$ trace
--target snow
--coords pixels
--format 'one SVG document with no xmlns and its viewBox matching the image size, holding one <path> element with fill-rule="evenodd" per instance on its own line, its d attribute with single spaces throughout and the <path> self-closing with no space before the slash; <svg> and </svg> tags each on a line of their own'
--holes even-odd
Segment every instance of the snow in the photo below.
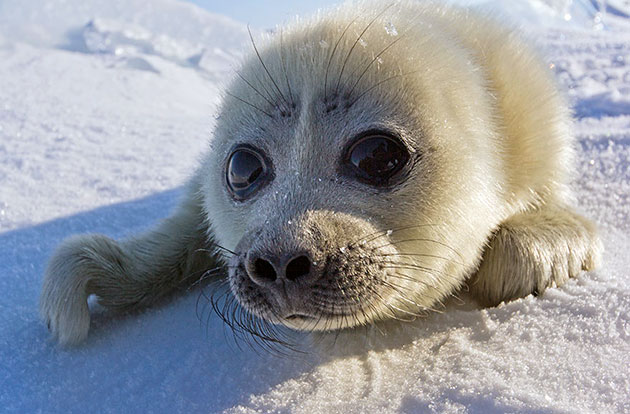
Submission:
<svg viewBox="0 0 630 414">
<path fill-rule="evenodd" d="M 87 343 L 74 349 L 60 349 L 50 339 L 36 312 L 43 268 L 54 247 L 67 235 L 96 231 L 119 239 L 142 230 L 169 214 L 209 140 L 222 84 L 248 41 L 244 25 L 175 0 L 57 1 L 33 0 L 27 3 L 0 0 L 0 292 L 0 412 L 95 412 L 360 413 L 367 412 L 504 413 L 630 412 L 630 112 L 630 26 L 622 1 L 611 2 L 602 28 L 590 26 L 587 8 L 575 9 L 573 22 L 560 21 L 540 0 L 518 3 L 523 26 L 537 40 L 574 106 L 579 157 L 574 185 L 578 208 L 599 224 L 606 248 L 604 266 L 538 298 L 529 297 L 492 309 L 478 309 L 465 296 L 448 304 L 444 311 L 415 322 L 320 337 L 294 335 L 304 353 L 291 352 L 285 357 L 236 343 L 197 290 L 164 306 L 129 315 L 96 314 Z"/>
</svg>

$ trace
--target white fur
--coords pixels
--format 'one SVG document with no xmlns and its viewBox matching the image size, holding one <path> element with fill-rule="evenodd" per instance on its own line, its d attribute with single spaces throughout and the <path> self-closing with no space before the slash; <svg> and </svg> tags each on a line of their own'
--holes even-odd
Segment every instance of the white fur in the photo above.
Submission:
<svg viewBox="0 0 630 414">
<path fill-rule="evenodd" d="M 42 314 L 61 343 L 75 343 L 85 338 L 89 324 L 86 296 L 95 292 L 106 305 L 125 308 L 149 304 L 173 290 L 186 276 L 212 267 L 217 259 L 191 260 L 194 250 L 212 248 L 212 239 L 227 249 L 236 249 L 247 234 L 271 219 L 274 223 L 299 222 L 303 210 L 342 211 L 368 221 L 364 228 L 386 229 L 417 225 L 416 229 L 387 236 L 389 242 L 398 243 L 405 237 L 417 240 L 395 250 L 401 253 L 422 251 L 426 256 L 407 260 L 435 272 L 406 271 L 418 283 L 407 283 L 408 297 L 391 296 L 388 310 L 371 316 L 385 318 L 395 309 L 411 312 L 430 308 L 461 287 L 476 270 L 469 286 L 482 303 L 492 304 L 542 291 L 594 266 L 602 248 L 592 225 L 568 208 L 570 196 L 567 185 L 573 160 L 569 112 L 542 60 L 514 33 L 471 11 L 402 0 L 388 7 L 378 2 L 353 3 L 288 28 L 258 46 L 264 67 L 255 54 L 246 60 L 225 97 L 212 144 L 180 210 L 152 233 L 120 244 L 99 236 L 76 237 L 63 244 L 47 269 L 41 301 Z M 373 126 L 377 121 L 408 139 L 422 155 L 412 178 L 388 197 L 354 190 L 336 179 L 336 161 L 347 138 Z M 235 144 L 249 141 L 272 149 L 277 173 L 273 183 L 255 203 L 236 203 L 227 193 L 224 183 L 225 161 Z M 324 95 L 340 105 L 351 103 L 344 116 L 322 111 Z M 287 106 L 289 93 L 299 101 L 289 121 L 278 113 Z M 341 224 L 325 224 L 342 229 L 329 242 L 342 247 L 348 238 Z M 307 238 L 308 228 L 291 236 Z M 399 35 L 390 34 L 392 25 Z M 339 88 L 339 98 L 331 98 Z"/>
</svg>

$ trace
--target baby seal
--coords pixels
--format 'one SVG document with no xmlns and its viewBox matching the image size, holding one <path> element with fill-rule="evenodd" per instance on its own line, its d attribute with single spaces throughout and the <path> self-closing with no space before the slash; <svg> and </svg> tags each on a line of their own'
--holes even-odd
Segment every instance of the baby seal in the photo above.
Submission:
<svg viewBox="0 0 630 414">
<path fill-rule="evenodd" d="M 99 235 L 76 236 L 64 242 L 53 256 L 45 274 L 40 310 L 54 336 L 63 344 L 78 343 L 87 336 L 90 320 L 87 298 L 93 293 L 104 307 L 129 310 L 150 305 L 173 292 L 208 276 L 228 278 L 231 292 L 245 312 L 262 320 L 304 330 L 332 330 L 369 324 L 386 319 L 406 319 L 423 314 L 465 285 L 484 306 L 543 292 L 594 266 L 602 249 L 593 224 L 570 209 L 568 182 L 573 159 L 569 109 L 558 93 L 548 69 L 515 33 L 472 11 L 424 2 L 399 1 L 389 5 L 368 2 L 348 4 L 277 32 L 263 44 L 255 44 L 226 90 L 211 144 L 178 209 L 152 231 L 121 242 Z"/>
</svg>

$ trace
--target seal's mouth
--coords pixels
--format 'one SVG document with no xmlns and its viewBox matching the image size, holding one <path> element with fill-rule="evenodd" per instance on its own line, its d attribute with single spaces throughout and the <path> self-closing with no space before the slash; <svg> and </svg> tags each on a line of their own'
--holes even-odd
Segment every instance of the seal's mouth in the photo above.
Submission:
<svg viewBox="0 0 630 414">
<path fill-rule="evenodd" d="M 294 313 L 288 315 L 284 317 L 285 320 L 292 321 L 302 321 L 315 320 L 315 317 L 309 315 L 298 313 Z"/>
</svg>

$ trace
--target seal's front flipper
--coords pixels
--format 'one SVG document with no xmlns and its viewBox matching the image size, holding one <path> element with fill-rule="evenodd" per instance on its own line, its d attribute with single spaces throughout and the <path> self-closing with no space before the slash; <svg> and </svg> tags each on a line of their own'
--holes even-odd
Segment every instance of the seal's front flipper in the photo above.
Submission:
<svg viewBox="0 0 630 414">
<path fill-rule="evenodd" d="M 90 323 L 90 316 L 87 301 L 88 295 L 95 294 L 99 299 L 99 304 L 112 309 L 136 309 L 151 305 L 170 294 L 188 286 L 201 278 L 206 270 L 212 269 L 217 265 L 204 223 L 201 201 L 195 188 L 191 188 L 186 198 L 173 215 L 162 222 L 154 229 L 138 237 L 118 242 L 101 235 L 84 235 L 72 237 L 62 243 L 53 256 L 46 271 L 40 302 L 40 314 L 59 343 L 66 345 L 79 343 L 86 338 Z"/>
<path fill-rule="evenodd" d="M 517 214 L 503 222 L 490 239 L 477 272 L 471 278 L 468 283 L 471 292 L 480 303 L 486 306 L 495 306 L 502 302 L 526 296 L 530 294 L 542 294 L 547 287 L 563 285 L 570 277 L 576 277 L 580 272 L 590 270 L 596 266 L 602 251 L 602 245 L 597 235 L 595 227 L 591 222 L 566 207 L 546 206 L 539 209 Z"/>
</svg>

